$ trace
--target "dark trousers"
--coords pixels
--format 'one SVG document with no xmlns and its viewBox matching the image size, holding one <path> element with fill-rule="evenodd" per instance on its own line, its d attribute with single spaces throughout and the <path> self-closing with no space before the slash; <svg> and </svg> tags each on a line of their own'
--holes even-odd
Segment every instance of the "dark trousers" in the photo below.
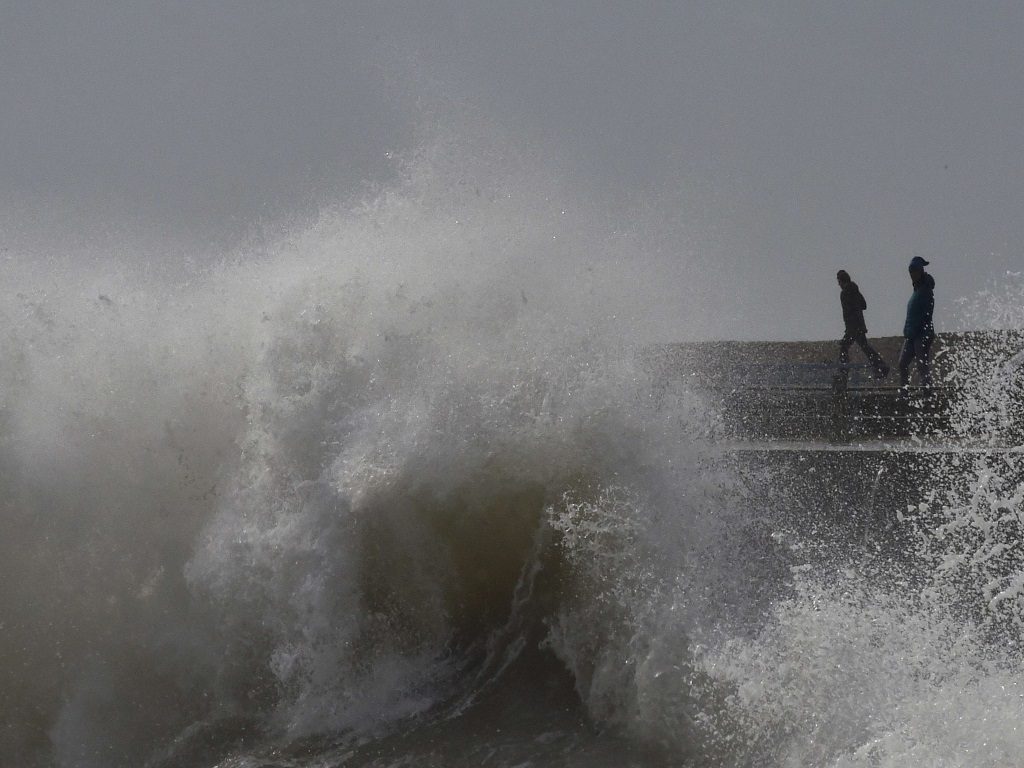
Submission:
<svg viewBox="0 0 1024 768">
<path fill-rule="evenodd" d="M 877 351 L 869 344 L 864 331 L 852 331 L 847 329 L 839 344 L 839 366 L 846 366 L 849 361 L 849 348 L 855 343 L 861 348 L 867 358 L 874 368 L 877 374 L 882 375 L 888 372 L 888 368 Z"/>
<path fill-rule="evenodd" d="M 905 339 L 899 359 L 900 385 L 905 386 L 909 383 L 911 362 L 916 359 L 921 386 L 930 387 L 932 383 L 930 365 L 930 349 L 935 336 L 926 333 L 911 339 Z"/>
</svg>

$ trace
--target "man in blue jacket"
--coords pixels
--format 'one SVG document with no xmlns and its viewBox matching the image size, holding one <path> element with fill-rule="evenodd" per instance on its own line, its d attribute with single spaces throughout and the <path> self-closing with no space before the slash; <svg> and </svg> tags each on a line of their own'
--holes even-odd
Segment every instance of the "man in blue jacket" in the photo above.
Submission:
<svg viewBox="0 0 1024 768">
<path fill-rule="evenodd" d="M 908 267 L 914 290 L 908 303 L 904 331 L 904 342 L 899 361 L 900 385 L 906 387 L 909 382 L 909 367 L 912 360 L 916 359 L 921 386 L 931 387 L 930 350 L 934 337 L 933 316 L 935 279 L 923 269 L 930 263 L 918 255 L 911 260 Z"/>
</svg>

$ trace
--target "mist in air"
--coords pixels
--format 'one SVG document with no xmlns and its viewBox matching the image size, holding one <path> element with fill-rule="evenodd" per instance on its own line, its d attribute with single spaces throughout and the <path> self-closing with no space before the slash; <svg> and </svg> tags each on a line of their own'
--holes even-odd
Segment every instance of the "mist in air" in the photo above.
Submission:
<svg viewBox="0 0 1024 768">
<path fill-rule="evenodd" d="M 0 95 L 7 115 L 0 143 L 0 195 L 7 252 L 141 262 L 179 273 L 237 250 L 244 256 L 265 241 L 310 225 L 325 207 L 357 205 L 401 178 L 403 163 L 437 141 L 483 143 L 519 171 L 542 173 L 560 187 L 551 209 L 595 208 L 582 224 L 598 240 L 628 234 L 640 240 L 637 269 L 676 289 L 652 294 L 661 338 L 825 338 L 842 332 L 835 310 L 834 272 L 846 267 L 870 300 L 869 329 L 878 334 L 898 333 L 906 291 L 905 264 L 913 254 L 933 259 L 943 300 L 968 295 L 1020 262 L 1022 173 L 1021 12 L 1012 2 L 967 14 L 958 4 L 810 6 L 798 3 L 642 5 L 572 3 L 489 6 L 458 2 L 249 4 L 230 2 L 169 9 L 158 3 L 68 4 L 46 10 L 11 6 L 2 10 Z M 589 254 L 589 265 L 599 269 L 607 254 Z M 705 307 L 729 308 L 710 319 Z"/>
<path fill-rule="evenodd" d="M 178 4 L 141 1 L 0 7 L 0 327 L 0 763 L 36 768 L 397 768 L 402 765 L 597 766 L 958 766 L 968 744 L 973 766 L 1007 766 L 1022 753 L 1022 587 L 1019 344 L 1024 196 L 1024 9 L 1018 5 L 742 3 L 219 2 Z M 943 353 L 944 429 L 898 443 L 736 434 L 718 356 L 756 348 L 721 341 L 838 339 L 843 330 L 835 272 L 845 268 L 864 292 L 871 336 L 901 334 L 913 255 L 932 262 L 938 330 L 988 329 Z M 756 402 L 753 415 L 777 427 L 787 414 Z"/>
</svg>

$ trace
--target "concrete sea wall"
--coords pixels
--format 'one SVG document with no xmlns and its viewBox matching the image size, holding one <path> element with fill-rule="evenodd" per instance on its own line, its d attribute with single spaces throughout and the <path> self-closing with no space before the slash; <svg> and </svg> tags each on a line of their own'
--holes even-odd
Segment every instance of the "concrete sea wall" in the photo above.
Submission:
<svg viewBox="0 0 1024 768">
<path fill-rule="evenodd" d="M 904 339 L 893 336 L 870 341 L 892 368 L 887 378 L 878 380 L 858 349 L 851 350 L 851 364 L 842 370 L 837 364 L 838 346 L 836 341 L 788 342 L 709 342 L 667 345 L 652 350 L 650 357 L 660 382 L 668 389 L 681 385 L 698 389 L 720 413 L 728 437 L 746 442 L 809 441 L 843 444 L 859 441 L 884 440 L 912 437 L 938 443 L 948 439 L 953 428 L 950 420 L 964 384 L 962 367 L 963 353 L 970 350 L 982 362 L 1003 357 L 1010 360 L 1024 349 L 1024 331 L 994 334 L 938 334 L 932 349 L 934 386 L 927 391 L 920 387 L 915 371 L 909 388 L 900 389 L 896 365 Z M 1024 431 L 1024 363 L 1009 377 L 1020 385 L 1007 415 Z"/>
</svg>

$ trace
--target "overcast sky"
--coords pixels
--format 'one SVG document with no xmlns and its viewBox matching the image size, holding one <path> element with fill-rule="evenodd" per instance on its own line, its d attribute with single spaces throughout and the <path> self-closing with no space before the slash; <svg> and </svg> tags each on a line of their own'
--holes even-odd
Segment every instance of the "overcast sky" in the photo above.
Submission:
<svg viewBox="0 0 1024 768">
<path fill-rule="evenodd" d="M 736 305 L 708 335 L 753 338 L 824 338 L 841 333 L 834 270 L 845 266 L 867 295 L 872 333 L 899 333 L 907 292 L 906 263 L 913 254 L 932 259 L 941 309 L 1024 263 L 1024 4 L 1017 2 L 670 2 L 421 0 L 417 2 L 85 2 L 42 4 L 0 0 L 0 198 L 6 227 L 42 232 L 96 222 L 103 231 L 122 226 L 178 242 L 236 238 L 260 221 L 309 213 L 325 200 L 346 199 L 387 182 L 396 169 L 387 154 L 408 152 L 423 133 L 423 100 L 440 89 L 524 141 L 552 172 L 606 200 L 680 200 L 681 220 L 694 222 L 677 244 L 727 275 L 724 298 Z"/>
</svg>

